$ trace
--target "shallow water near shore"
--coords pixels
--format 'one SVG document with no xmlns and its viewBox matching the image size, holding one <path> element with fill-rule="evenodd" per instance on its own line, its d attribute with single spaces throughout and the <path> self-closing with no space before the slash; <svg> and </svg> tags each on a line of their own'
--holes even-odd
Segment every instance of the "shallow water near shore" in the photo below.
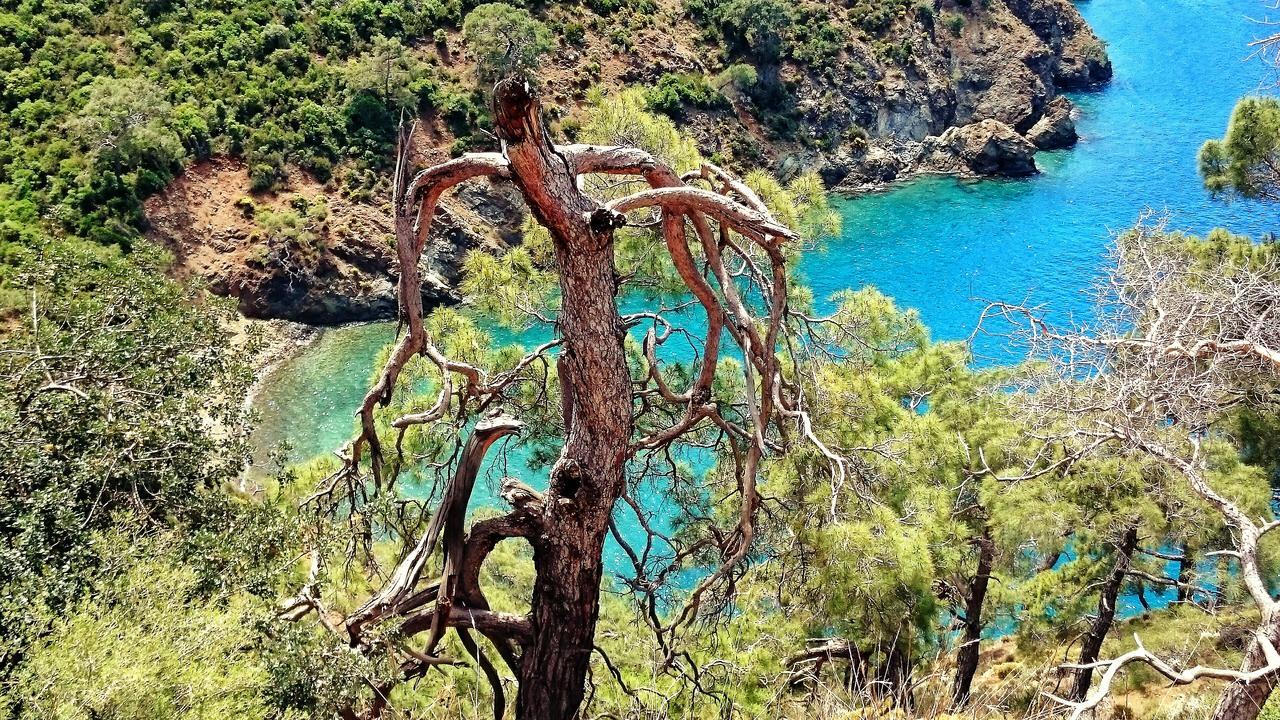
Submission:
<svg viewBox="0 0 1280 720">
<path fill-rule="evenodd" d="M 1270 90 L 1274 72 L 1248 56 L 1247 42 L 1265 34 L 1266 28 L 1249 19 L 1264 16 L 1266 5 L 1252 0 L 1090 0 L 1079 7 L 1107 46 L 1115 66 L 1115 80 L 1104 90 L 1072 96 L 1080 108 L 1080 144 L 1074 149 L 1038 155 L 1041 174 L 1031 179 L 967 181 L 936 177 L 920 179 L 880 194 L 834 200 L 844 219 L 843 232 L 803 258 L 799 272 L 821 302 L 838 290 L 874 284 L 904 307 L 916 308 L 937 339 L 962 339 L 971 335 L 985 299 L 1044 304 L 1057 320 L 1089 318 L 1088 291 L 1099 272 L 1111 234 L 1130 227 L 1147 208 L 1167 217 L 1169 227 L 1200 234 L 1219 226 L 1258 237 L 1277 230 L 1277 209 L 1246 202 L 1224 203 L 1213 200 L 1203 188 L 1196 171 L 1195 153 L 1205 139 L 1221 136 L 1234 103 L 1243 94 Z M 255 405 L 265 420 L 255 438 L 261 460 L 269 447 L 286 440 L 295 461 L 333 450 L 352 437 L 352 415 L 369 384 L 378 352 L 393 339 L 394 324 L 377 323 L 330 330 L 297 357 L 280 364 L 266 381 Z M 994 336 L 976 339 L 978 363 L 1016 361 Z M 497 476 L 513 468 L 506 462 L 479 485 L 475 504 L 492 503 Z M 618 523 L 625 535 L 637 536 L 640 530 L 633 517 L 620 510 Z M 613 544 L 606 559 L 609 569 L 622 570 L 627 560 Z M 1140 609 L 1135 598 L 1126 598 L 1120 613 L 1127 616 Z"/>
</svg>

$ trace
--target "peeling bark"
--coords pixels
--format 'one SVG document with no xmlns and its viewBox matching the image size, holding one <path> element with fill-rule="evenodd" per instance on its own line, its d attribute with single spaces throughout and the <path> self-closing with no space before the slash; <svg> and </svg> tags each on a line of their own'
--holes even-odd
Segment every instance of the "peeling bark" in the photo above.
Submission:
<svg viewBox="0 0 1280 720">
<path fill-rule="evenodd" d="M 520 662 L 517 716 L 528 719 L 567 720 L 575 716 L 580 705 L 598 617 L 603 545 L 614 503 L 623 490 L 625 453 L 632 432 L 631 389 L 624 348 L 624 332 L 616 304 L 613 229 L 621 223 L 579 190 L 569 162 L 550 144 L 541 123 L 539 106 L 524 84 L 504 81 L 495 91 L 495 123 L 511 165 L 514 182 L 524 195 L 533 214 L 553 237 L 563 305 L 558 321 L 565 341 L 558 367 L 567 370 L 573 400 L 566 404 L 566 442 L 554 467 L 541 521 L 547 532 L 533 541 L 536 573 L 530 616 L 534 632 Z"/>
</svg>

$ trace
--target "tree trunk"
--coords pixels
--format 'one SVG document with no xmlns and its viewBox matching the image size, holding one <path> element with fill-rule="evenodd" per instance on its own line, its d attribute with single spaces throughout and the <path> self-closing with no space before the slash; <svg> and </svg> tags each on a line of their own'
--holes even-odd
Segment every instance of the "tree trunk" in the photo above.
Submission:
<svg viewBox="0 0 1280 720">
<path fill-rule="evenodd" d="M 1278 682 L 1274 675 L 1249 684 L 1233 683 L 1224 690 L 1214 714 L 1211 720 L 1256 720 Z M 1269 618 L 1264 618 L 1262 631 L 1275 645 L 1280 645 L 1280 613 L 1275 613 Z M 1257 668 L 1267 663 L 1261 647 L 1256 641 L 1251 643 L 1244 665 L 1245 669 Z"/>
<path fill-rule="evenodd" d="M 863 659 L 860 654 L 856 655 L 851 652 L 843 677 L 843 683 L 846 691 L 855 697 L 864 694 L 866 690 L 866 670 Z"/>
<path fill-rule="evenodd" d="M 1082 641 L 1079 664 L 1084 665 L 1096 662 L 1099 657 L 1103 643 L 1114 622 L 1117 601 L 1130 565 L 1131 558 L 1137 546 L 1137 525 L 1133 524 L 1127 529 L 1120 543 L 1116 548 L 1116 561 L 1112 572 L 1105 582 L 1099 596 L 1098 613 Z M 1085 698 L 1092 683 L 1093 669 L 1081 669 L 1076 672 L 1071 698 L 1078 701 Z"/>
<path fill-rule="evenodd" d="M 961 644 L 958 652 L 953 697 L 954 708 L 961 709 L 969 699 L 972 681 L 978 669 L 981 632 L 983 628 L 982 610 L 988 588 L 994 557 L 995 544 L 984 526 L 983 534 L 973 540 L 979 551 L 977 569 L 967 593 Z"/>
<path fill-rule="evenodd" d="M 531 605 L 532 636 L 520 660 L 517 711 L 520 720 L 569 720 L 575 717 L 582 700 L 599 607 L 603 544 L 612 508 L 624 485 L 624 456 L 632 432 L 631 389 L 623 342 L 624 334 L 616 305 L 613 231 L 618 219 L 579 190 L 570 163 L 556 153 L 542 127 L 539 106 L 525 84 L 506 80 L 495 89 L 495 122 L 511 165 L 512 177 L 537 219 L 553 235 L 562 299 L 559 327 L 565 341 L 558 367 L 561 386 L 573 388 L 565 402 L 566 441 L 552 472 L 539 534 L 532 539 L 536 574 Z"/>
<path fill-rule="evenodd" d="M 1195 562 L 1191 556 L 1190 549 L 1187 543 L 1183 543 L 1180 548 L 1182 558 L 1179 562 L 1179 567 L 1177 579 L 1179 583 L 1176 592 L 1176 601 L 1180 604 L 1192 599 L 1189 589 Z"/>
<path fill-rule="evenodd" d="M 910 679 L 911 671 L 911 663 L 909 641 L 902 637 L 895 637 L 890 646 L 886 649 L 881 663 L 876 670 L 876 688 L 872 695 L 877 698 L 888 699 L 894 706 L 909 709 L 913 707 Z"/>
</svg>

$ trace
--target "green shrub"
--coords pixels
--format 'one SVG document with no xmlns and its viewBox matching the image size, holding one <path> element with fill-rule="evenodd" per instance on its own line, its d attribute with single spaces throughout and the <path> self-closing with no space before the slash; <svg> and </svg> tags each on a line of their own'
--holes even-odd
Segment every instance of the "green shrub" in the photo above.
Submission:
<svg viewBox="0 0 1280 720">
<path fill-rule="evenodd" d="M 899 42 L 883 41 L 879 41 L 873 46 L 875 50 L 882 58 L 899 65 L 905 65 L 914 56 L 914 48 L 910 40 L 905 39 Z"/>
<path fill-rule="evenodd" d="M 270 191 L 278 187 L 285 178 L 282 166 L 271 162 L 259 162 L 250 166 L 250 191 L 257 193 Z"/>
<path fill-rule="evenodd" d="M 478 91 L 450 85 L 438 88 L 432 91 L 429 102 L 437 111 L 452 133 L 459 137 L 469 135 L 479 128 L 484 128 L 490 125 L 489 112 Z"/>
<path fill-rule="evenodd" d="M 626 4 L 625 0 L 584 0 L 584 5 L 597 14 L 603 16 L 607 16 L 615 12 L 621 8 Z"/>
<path fill-rule="evenodd" d="M 333 162 L 324 156 L 308 154 L 299 160 L 299 166 L 310 174 L 317 180 L 322 183 L 326 183 L 333 177 Z"/>
<path fill-rule="evenodd" d="M 396 118 L 389 108 L 375 95 L 366 91 L 362 91 L 355 94 L 348 103 L 344 111 L 346 122 L 348 129 L 354 131 L 367 130 L 377 134 L 389 135 L 394 129 Z"/>
<path fill-rule="evenodd" d="M 781 58 L 795 19 L 794 5 L 783 0 L 687 0 L 685 7 L 692 16 L 705 22 L 722 36 L 730 51 L 746 53 L 759 63 L 774 63 Z"/>
<path fill-rule="evenodd" d="M 963 15 L 956 13 L 945 13 L 942 17 L 942 25 L 954 36 L 959 37 L 966 24 L 966 20 Z"/>
<path fill-rule="evenodd" d="M 268 717 L 265 698 L 269 677 L 261 659 L 253 652 L 251 606 L 245 597 L 226 604 L 219 600 L 192 599 L 198 579 L 192 571 L 153 561 L 140 563 L 96 592 L 55 624 L 49 635 L 36 645 L 18 674 L 15 698 L 23 709 L 20 718 L 84 717 L 117 720 L 151 719 L 158 720 Z"/>
<path fill-rule="evenodd" d="M 758 82 L 758 73 L 754 67 L 745 63 L 736 63 L 725 69 L 716 79 L 716 86 L 722 90 L 731 87 L 740 92 L 749 89 Z"/>
<path fill-rule="evenodd" d="M 1280 720 L 1280 692 L 1273 691 L 1261 710 L 1257 720 Z"/>
<path fill-rule="evenodd" d="M 586 40 L 586 30 L 584 25 L 576 21 L 571 21 L 563 25 L 561 32 L 562 36 L 567 43 L 571 45 L 580 45 Z"/>
<path fill-rule="evenodd" d="M 514 74 L 534 74 L 546 53 L 552 48 L 553 42 L 551 34 L 544 24 L 533 18 L 527 10 L 496 2 L 479 5 L 467 15 L 462 26 L 464 39 L 477 61 L 477 71 L 481 81 L 489 83 Z M 496 42 L 494 38 L 504 38 L 506 42 Z"/>
<path fill-rule="evenodd" d="M 874 36 L 884 35 L 898 18 L 903 15 L 911 0 L 857 0 L 850 6 L 849 17 L 855 21 L 861 29 Z"/>
<path fill-rule="evenodd" d="M 675 74 L 669 73 L 662 76 L 655 86 L 646 91 L 645 99 L 648 107 L 652 110 L 674 117 L 681 117 L 686 107 L 709 109 L 727 106 L 727 99 L 702 74 Z"/>
<path fill-rule="evenodd" d="M 854 147 L 859 149 L 865 147 L 870 139 L 870 135 L 867 130 L 859 125 L 855 124 L 846 129 L 844 133 L 844 140 Z"/>
<path fill-rule="evenodd" d="M 849 39 L 842 28 L 830 22 L 825 11 L 806 7 L 798 12 L 793 31 L 787 41 L 787 54 L 801 64 L 813 69 L 822 69 L 834 66 L 842 50 L 848 43 Z"/>
<path fill-rule="evenodd" d="M 634 41 L 633 34 L 630 28 L 622 25 L 615 25 L 610 28 L 607 37 L 612 46 L 622 52 L 630 52 L 634 47 Z"/>
<path fill-rule="evenodd" d="M 248 218 L 253 218 L 257 210 L 256 205 L 252 199 L 246 196 L 242 196 L 235 201 L 234 205 L 240 212 L 243 217 Z"/>
<path fill-rule="evenodd" d="M 935 9 L 933 0 L 918 0 L 913 8 L 916 16 L 926 27 L 932 27 L 935 17 Z"/>
<path fill-rule="evenodd" d="M 40 255 L 19 255 L 21 273 L 8 286 L 41 301 L 27 306 L 36 321 L 12 324 L 0 356 L 0 456 L 6 457 L 9 481 L 0 484 L 0 626 L 0 666 L 6 674 L 16 659 L 28 655 L 26 643 L 47 635 L 56 620 L 71 614 L 104 568 L 118 562 L 118 549 L 94 543 L 95 533 L 110 528 L 146 533 L 177 525 L 214 532 L 228 511 L 223 494 L 207 492 L 239 477 L 243 460 L 244 393 L 253 376 L 246 364 L 253 350 L 229 348 L 226 328 L 234 307 L 166 277 L 167 257 L 147 244 L 138 244 L 128 255 L 106 252 L 80 241 L 54 242 L 41 236 Z M 68 378 L 76 392 L 39 392 L 52 378 Z M 18 220 L 28 219 L 21 206 L 0 202 Z M 16 688 L 8 682 L 0 684 L 0 694 Z M 120 408 L 129 407 L 128 421 L 121 421 Z M 138 397 L 157 398 L 156 402 L 134 403 Z M 96 375 L 80 378 L 91 367 Z"/>
</svg>

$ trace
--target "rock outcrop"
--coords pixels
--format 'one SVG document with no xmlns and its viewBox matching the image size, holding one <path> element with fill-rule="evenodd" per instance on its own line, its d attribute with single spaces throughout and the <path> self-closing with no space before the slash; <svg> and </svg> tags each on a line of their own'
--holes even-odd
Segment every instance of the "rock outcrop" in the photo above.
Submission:
<svg viewBox="0 0 1280 720">
<path fill-rule="evenodd" d="M 1010 10 L 1033 31 L 1057 58 L 1052 78 L 1059 90 L 1079 90 L 1098 86 L 1111 80 L 1113 70 L 1103 42 L 1097 38 L 1077 12 L 1066 11 L 1063 0 L 1004 0 Z"/>
<path fill-rule="evenodd" d="M 1093 34 L 1069 0 L 994 0 L 951 15 L 955 34 L 936 28 L 928 40 L 911 38 L 916 57 L 904 67 L 881 66 L 882 76 L 872 89 L 852 83 L 841 94 L 849 109 L 842 122 L 853 122 L 866 129 L 869 137 L 859 145 L 843 143 L 815 158 L 814 164 L 832 186 L 845 191 L 873 190 L 920 173 L 948 172 L 963 175 L 1021 176 L 1035 173 L 1034 151 L 1068 148 L 1077 142 L 1073 105 L 1060 91 L 1095 87 L 1111 79 L 1112 70 L 1102 42 Z M 817 89 L 822 81 L 810 79 L 811 108 L 831 93 Z M 820 129 L 827 122 L 819 112 L 807 114 Z"/>
<path fill-rule="evenodd" d="M 313 324 L 331 324 L 395 317 L 398 310 L 393 225 L 389 208 L 353 201 L 329 191 L 301 172 L 291 172 L 285 191 L 266 195 L 245 195 L 249 177 L 242 161 L 217 157 L 190 167 L 165 190 L 145 201 L 149 237 L 174 253 L 176 274 L 200 279 L 216 294 L 236 298 L 240 311 L 249 318 L 284 319 Z M 518 241 L 524 210 L 510 190 L 475 182 L 465 185 L 439 208 L 423 259 L 423 299 L 428 306 L 459 301 L 456 290 L 466 252 L 478 247 L 500 250 Z"/>
<path fill-rule="evenodd" d="M 1012 142 L 1000 131 L 1001 161 L 971 163 L 961 156 L 944 161 L 945 147 L 927 139 L 990 120 L 999 122 L 1041 149 L 1058 149 L 1076 142 L 1070 103 L 1060 92 L 1094 87 L 1110 80 L 1112 70 L 1102 42 L 1094 35 L 1071 0 L 985 0 L 981 2 L 927 1 L 906 7 L 888 29 L 873 34 L 853 26 L 837 60 L 819 68 L 789 59 L 777 69 L 787 99 L 772 108 L 747 92 L 735 94 L 732 109 L 687 109 L 681 127 L 696 136 L 705 154 L 717 154 L 744 167 L 766 164 L 783 173 L 815 168 L 829 186 L 842 190 L 867 189 L 950 165 L 963 173 L 1025 174 L 1033 164 L 1021 156 L 1026 144 Z M 666 73 L 712 73 L 697 45 L 697 22 L 680 14 L 672 27 L 647 28 L 634 42 L 646 50 L 614 57 L 618 66 L 603 62 L 600 84 L 654 83 Z M 583 60 L 598 59 L 588 44 L 572 50 L 573 63 L 557 58 L 559 73 L 575 73 Z M 579 99 L 570 83 L 548 82 L 547 88 L 568 87 L 556 101 L 570 107 Z"/>
<path fill-rule="evenodd" d="M 1075 109 L 1065 97 L 1058 97 L 1049 104 L 1041 118 L 1027 133 L 1026 138 L 1040 150 L 1056 150 L 1074 146 L 1078 140 L 1073 114 Z"/>
<path fill-rule="evenodd" d="M 882 143 L 871 146 L 857 158 L 846 158 L 841 168 L 845 173 L 837 184 L 840 189 L 853 192 L 878 190 L 893 182 L 924 174 L 948 174 L 963 177 L 997 176 L 1006 177 L 1025 177 L 1036 173 L 1035 155 L 1037 147 L 1007 124 L 998 120 L 988 119 L 958 127 L 949 128 L 937 136 L 930 136 L 921 141 Z"/>
<path fill-rule="evenodd" d="M 921 154 L 915 165 L 917 170 L 927 172 L 948 172 L 960 175 L 989 175 L 1011 177 L 1020 177 L 1035 174 L 1037 170 L 1034 159 L 1036 148 L 1030 141 L 1020 135 L 1008 125 L 998 120 L 988 119 L 965 126 L 950 128 L 939 136 L 928 138 L 922 143 Z"/>
</svg>

